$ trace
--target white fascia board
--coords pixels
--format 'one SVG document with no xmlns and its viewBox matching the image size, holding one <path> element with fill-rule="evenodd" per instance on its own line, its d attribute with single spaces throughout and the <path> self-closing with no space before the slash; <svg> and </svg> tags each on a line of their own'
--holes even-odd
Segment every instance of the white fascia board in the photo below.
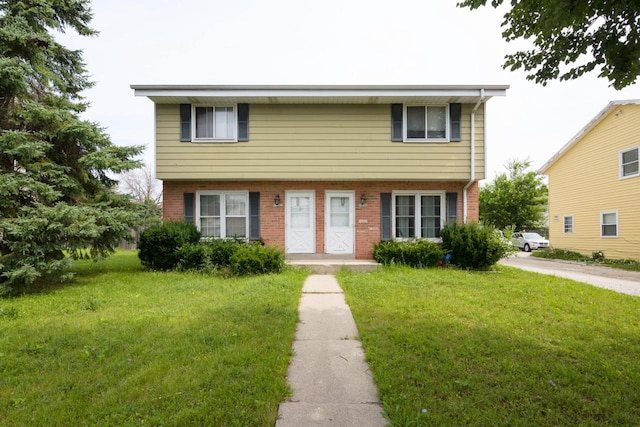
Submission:
<svg viewBox="0 0 640 427">
<path fill-rule="evenodd" d="M 420 96 L 446 96 L 450 97 L 461 96 L 478 96 L 483 89 L 486 97 L 499 96 L 505 96 L 508 85 L 500 86 L 387 86 L 310 86 L 306 87 L 298 86 L 191 86 L 169 85 L 164 86 L 142 85 L 130 85 L 135 92 L 135 96 L 158 97 L 262 97 L 266 98 L 293 97 L 391 97 Z"/>
<path fill-rule="evenodd" d="M 614 109 L 619 106 L 633 104 L 640 104 L 640 99 L 633 99 L 629 100 L 618 100 L 609 102 L 605 108 L 604 108 L 568 142 L 557 152 L 541 167 L 537 171 L 538 174 L 546 174 L 546 171 L 561 157 L 576 144 L 599 123 Z"/>
</svg>

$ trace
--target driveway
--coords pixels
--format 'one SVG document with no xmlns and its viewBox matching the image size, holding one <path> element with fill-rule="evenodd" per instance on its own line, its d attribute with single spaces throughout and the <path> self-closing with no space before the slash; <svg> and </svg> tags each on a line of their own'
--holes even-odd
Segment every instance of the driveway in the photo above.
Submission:
<svg viewBox="0 0 640 427">
<path fill-rule="evenodd" d="M 539 273 L 553 275 L 578 281 L 619 292 L 631 295 L 640 296 L 640 272 L 629 271 L 607 267 L 588 265 L 584 263 L 558 260 L 552 260 L 532 257 L 530 253 L 519 252 L 500 261 L 501 264 L 511 266 L 525 270 Z"/>
</svg>

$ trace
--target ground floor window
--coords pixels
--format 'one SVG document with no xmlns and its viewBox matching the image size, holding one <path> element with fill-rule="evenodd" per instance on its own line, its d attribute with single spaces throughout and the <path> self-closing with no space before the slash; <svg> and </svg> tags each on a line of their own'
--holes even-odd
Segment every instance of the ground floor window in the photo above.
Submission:
<svg viewBox="0 0 640 427">
<path fill-rule="evenodd" d="M 422 238 L 439 239 L 442 225 L 442 210 L 444 194 L 412 193 L 396 193 L 393 198 L 394 238 Z"/>
<path fill-rule="evenodd" d="M 601 215 L 601 237 L 617 237 L 617 212 L 602 212 Z"/>
<path fill-rule="evenodd" d="M 198 192 L 196 200 L 196 223 L 201 233 L 203 238 L 246 238 L 248 235 L 248 192 Z"/>
<path fill-rule="evenodd" d="M 573 216 L 571 215 L 566 215 L 564 216 L 563 225 L 564 233 L 567 234 L 573 233 L 574 221 Z"/>
</svg>

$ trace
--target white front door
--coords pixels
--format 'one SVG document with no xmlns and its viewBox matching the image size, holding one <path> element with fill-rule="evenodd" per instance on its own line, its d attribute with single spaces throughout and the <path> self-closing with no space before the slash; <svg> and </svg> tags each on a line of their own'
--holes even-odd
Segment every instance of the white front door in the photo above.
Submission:
<svg viewBox="0 0 640 427">
<path fill-rule="evenodd" d="M 315 253 L 315 195 L 313 191 L 288 191 L 286 194 L 285 206 L 286 214 L 285 224 L 286 230 L 286 253 Z"/>
<path fill-rule="evenodd" d="M 326 253 L 333 254 L 354 254 L 354 213 L 355 209 L 353 192 L 327 192 L 325 203 L 326 208 L 325 219 L 325 247 Z"/>
</svg>

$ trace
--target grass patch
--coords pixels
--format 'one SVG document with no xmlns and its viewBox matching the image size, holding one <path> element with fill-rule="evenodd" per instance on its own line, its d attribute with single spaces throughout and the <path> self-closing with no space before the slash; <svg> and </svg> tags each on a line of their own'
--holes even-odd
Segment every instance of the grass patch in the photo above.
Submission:
<svg viewBox="0 0 640 427">
<path fill-rule="evenodd" d="M 285 378 L 297 319 L 297 307 L 306 272 L 290 270 L 280 275 L 228 279 L 196 273 L 159 273 L 142 271 L 135 251 L 122 251 L 103 262 L 80 261 L 75 264 L 76 278 L 69 284 L 46 293 L 0 301 L 0 425 L 188 425 L 255 426 L 272 425 L 276 422 L 278 405 L 289 393 Z"/>
<path fill-rule="evenodd" d="M 629 259 L 611 259 L 605 258 L 604 254 L 600 251 L 593 252 L 591 256 L 585 256 L 580 253 L 563 249 L 558 249 L 552 248 L 543 250 L 532 252 L 532 256 L 540 258 L 555 259 L 584 262 L 593 265 L 603 265 L 615 268 L 633 271 L 640 271 L 640 261 Z"/>
<path fill-rule="evenodd" d="M 443 425 L 504 426 L 609 425 L 640 425 L 640 366 L 637 361 L 640 350 L 640 298 L 623 295 L 560 278 L 499 266 L 496 272 L 468 272 L 450 269 L 425 270 L 391 267 L 373 273 L 357 274 L 342 271 L 337 275 L 354 316 L 379 391 L 382 404 L 394 426 Z"/>
</svg>

